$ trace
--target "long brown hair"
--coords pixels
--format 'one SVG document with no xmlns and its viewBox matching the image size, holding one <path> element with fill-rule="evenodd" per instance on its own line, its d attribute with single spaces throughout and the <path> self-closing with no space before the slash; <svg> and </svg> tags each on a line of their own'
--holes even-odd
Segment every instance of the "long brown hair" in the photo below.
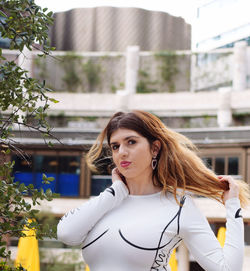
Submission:
<svg viewBox="0 0 250 271">
<path fill-rule="evenodd" d="M 159 140 L 161 144 L 161 149 L 157 156 L 158 164 L 154 172 L 155 185 L 162 187 L 162 191 L 168 191 L 173 193 L 177 202 L 177 191 L 183 191 L 187 190 L 196 194 L 215 199 L 222 202 L 223 192 L 228 189 L 227 184 L 219 181 L 215 173 L 206 167 L 202 160 L 198 157 L 196 148 L 190 140 L 184 136 L 166 127 L 157 117 L 150 113 L 143 111 L 135 110 L 129 113 L 119 112 L 114 114 L 103 131 L 98 137 L 96 142 L 91 148 L 87 155 L 87 162 L 91 170 L 95 170 L 94 161 L 100 157 L 105 139 L 107 140 L 108 145 L 110 145 L 110 138 L 113 132 L 120 128 L 133 130 L 145 137 L 151 145 L 155 140 Z M 242 207 L 248 205 L 249 201 L 249 185 L 242 181 L 239 181 L 240 191 L 240 199 Z"/>
</svg>

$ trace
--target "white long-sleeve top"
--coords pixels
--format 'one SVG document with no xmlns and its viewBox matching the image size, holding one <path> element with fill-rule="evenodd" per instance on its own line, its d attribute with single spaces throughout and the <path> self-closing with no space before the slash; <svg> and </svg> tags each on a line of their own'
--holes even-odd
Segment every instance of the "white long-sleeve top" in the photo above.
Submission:
<svg viewBox="0 0 250 271">
<path fill-rule="evenodd" d="M 227 228 L 225 246 L 221 247 L 210 227 L 207 220 L 195 205 L 191 196 L 187 195 L 181 199 L 182 207 L 177 204 L 172 194 L 168 193 L 164 195 L 160 192 L 150 195 L 129 195 L 126 185 L 122 181 L 117 181 L 97 197 L 93 198 L 86 203 L 64 215 L 58 225 L 57 231 L 58 239 L 64 243 L 72 246 L 81 245 L 83 257 L 89 266 L 91 271 L 131 271 L 170 270 L 168 263 L 172 250 L 179 245 L 182 239 L 196 261 L 207 271 L 241 271 L 244 251 L 244 233 L 243 220 L 240 214 L 240 206 L 239 199 L 233 198 L 226 201 L 227 222 L 225 227 Z"/>
</svg>

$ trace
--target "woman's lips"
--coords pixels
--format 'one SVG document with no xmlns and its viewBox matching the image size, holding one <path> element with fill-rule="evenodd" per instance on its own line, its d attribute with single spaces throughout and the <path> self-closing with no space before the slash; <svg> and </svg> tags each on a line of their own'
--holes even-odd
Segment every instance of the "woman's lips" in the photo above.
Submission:
<svg viewBox="0 0 250 271">
<path fill-rule="evenodd" d="M 131 163 L 131 162 L 126 161 L 122 161 L 120 164 L 120 166 L 124 168 L 128 167 Z"/>
</svg>

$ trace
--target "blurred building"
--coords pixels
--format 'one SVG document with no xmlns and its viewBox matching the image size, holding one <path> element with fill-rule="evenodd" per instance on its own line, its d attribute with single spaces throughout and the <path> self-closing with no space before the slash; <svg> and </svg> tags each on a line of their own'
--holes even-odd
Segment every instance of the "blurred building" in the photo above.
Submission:
<svg viewBox="0 0 250 271">
<path fill-rule="evenodd" d="M 234 46 L 235 42 L 242 41 L 247 41 L 248 45 L 250 45 L 250 28 L 249 5 L 249 0 L 202 0 L 198 1 L 197 8 L 197 18 L 194 29 L 197 37 L 195 46 L 197 50 L 205 50 L 205 51 L 217 48 L 226 48 Z"/>
<path fill-rule="evenodd" d="M 178 50 L 191 49 L 191 25 L 186 23 L 184 19 L 180 17 L 176 17 L 164 12 L 152 11 L 136 8 L 99 7 L 93 8 L 78 8 L 63 12 L 55 13 L 55 21 L 50 33 L 52 44 L 57 50 L 70 51 L 124 51 L 128 45 L 138 45 L 143 51 Z"/>
</svg>

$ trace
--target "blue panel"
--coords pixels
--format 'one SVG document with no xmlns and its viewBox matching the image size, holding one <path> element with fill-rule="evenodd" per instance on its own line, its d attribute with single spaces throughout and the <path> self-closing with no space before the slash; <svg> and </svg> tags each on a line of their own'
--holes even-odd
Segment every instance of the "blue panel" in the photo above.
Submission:
<svg viewBox="0 0 250 271">
<path fill-rule="evenodd" d="M 56 191 L 56 178 L 57 174 L 53 173 L 44 173 L 48 177 L 54 177 L 54 180 L 49 184 L 45 184 L 41 183 L 44 181 L 42 179 L 43 173 L 39 173 L 35 173 L 36 178 L 35 187 L 38 189 L 43 188 L 45 191 L 50 188 L 54 194 Z"/>
<path fill-rule="evenodd" d="M 33 184 L 33 173 L 31 172 L 18 172 L 14 174 L 14 180 L 15 182 L 24 183 L 27 187 L 29 184 Z"/>
<path fill-rule="evenodd" d="M 63 173 L 65 174 L 59 174 L 59 192 L 61 196 L 79 196 L 79 175 L 77 174 Z"/>
</svg>

